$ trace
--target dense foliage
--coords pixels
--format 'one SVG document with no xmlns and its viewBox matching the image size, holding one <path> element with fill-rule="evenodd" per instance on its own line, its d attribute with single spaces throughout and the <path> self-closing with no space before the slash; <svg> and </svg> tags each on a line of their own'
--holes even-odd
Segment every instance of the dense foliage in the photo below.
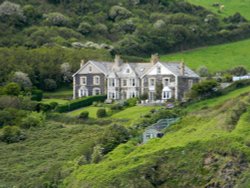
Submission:
<svg viewBox="0 0 250 188">
<path fill-rule="evenodd" d="M 30 48 L 35 48 L 43 46 L 52 46 L 57 45 L 69 47 L 106 49 L 124 54 L 137 55 L 147 55 L 153 52 L 158 52 L 163 53 L 192 48 L 197 46 L 227 42 L 242 39 L 250 36 L 250 29 L 248 21 L 238 13 L 227 18 L 222 19 L 217 15 L 199 6 L 193 5 L 185 1 L 171 1 L 165 0 L 141 1 L 110 0 L 103 2 L 95 0 L 93 1 L 84 0 L 80 2 L 76 0 L 66 1 L 53 1 L 41 2 L 33 1 L 25 2 L 16 0 L 12 2 L 4 1 L 0 4 L 0 18 L 1 22 L 0 27 L 5 29 L 1 30 L 0 35 L 0 46 L 24 46 Z"/>
</svg>

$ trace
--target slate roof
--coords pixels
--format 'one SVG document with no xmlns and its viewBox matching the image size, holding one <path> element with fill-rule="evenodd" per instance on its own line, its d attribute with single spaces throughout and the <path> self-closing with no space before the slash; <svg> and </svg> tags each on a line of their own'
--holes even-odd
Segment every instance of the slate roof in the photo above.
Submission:
<svg viewBox="0 0 250 188">
<path fill-rule="evenodd" d="M 180 72 L 180 63 L 174 62 L 159 62 L 163 65 L 173 73 L 178 76 L 182 76 Z M 188 67 L 186 65 L 185 68 L 184 76 L 191 77 L 198 77 L 196 78 L 200 77 L 193 71 Z"/>
<path fill-rule="evenodd" d="M 126 65 L 129 64 L 132 69 L 134 70 L 137 75 L 138 76 L 140 77 L 146 73 L 153 65 L 150 63 L 142 63 L 138 62 L 136 63 L 123 63 L 120 67 L 120 69 L 116 71 L 117 74 L 122 77 L 122 72 Z M 107 75 L 111 73 L 113 71 L 113 67 L 114 63 L 113 62 L 109 62 L 97 61 L 90 60 L 89 62 L 90 62 L 95 65 L 100 69 Z M 182 76 L 180 73 L 180 63 L 176 62 L 159 62 L 174 74 L 178 76 Z M 184 76 L 191 77 L 199 77 L 196 73 L 189 68 L 190 67 L 185 66 L 185 69 Z M 80 71 L 78 70 L 75 74 L 76 74 Z"/>
</svg>

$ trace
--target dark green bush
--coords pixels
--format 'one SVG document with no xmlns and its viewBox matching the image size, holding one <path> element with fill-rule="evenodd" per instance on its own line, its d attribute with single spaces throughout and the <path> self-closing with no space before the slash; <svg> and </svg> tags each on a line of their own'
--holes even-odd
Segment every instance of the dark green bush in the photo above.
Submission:
<svg viewBox="0 0 250 188">
<path fill-rule="evenodd" d="M 98 118 L 102 118 L 107 116 L 107 113 L 105 109 L 103 108 L 97 110 L 97 114 L 96 114 Z"/>
<path fill-rule="evenodd" d="M 62 105 L 58 105 L 56 109 L 57 112 L 67 112 L 83 107 L 89 106 L 93 104 L 93 102 L 102 102 L 106 100 L 106 96 L 102 96 L 98 95 L 100 96 L 92 96 L 80 99 L 73 100 L 66 104 Z"/>
<path fill-rule="evenodd" d="M 5 126 L 2 130 L 1 141 L 8 143 L 13 143 L 18 142 L 25 139 L 25 136 L 18 127 L 14 126 Z"/>
<path fill-rule="evenodd" d="M 83 112 L 81 112 L 81 114 L 79 116 L 80 119 L 88 119 L 89 115 L 89 112 L 85 111 Z"/>
<path fill-rule="evenodd" d="M 22 119 L 20 126 L 22 128 L 29 129 L 27 128 L 42 126 L 44 123 L 45 118 L 43 114 L 41 113 L 31 112 L 33 113 L 28 114 L 28 116 Z"/>
<path fill-rule="evenodd" d="M 41 101 L 43 97 L 43 91 L 41 90 L 36 89 L 31 91 L 33 92 L 30 94 L 32 94 L 31 99 L 32 100 Z"/>
</svg>

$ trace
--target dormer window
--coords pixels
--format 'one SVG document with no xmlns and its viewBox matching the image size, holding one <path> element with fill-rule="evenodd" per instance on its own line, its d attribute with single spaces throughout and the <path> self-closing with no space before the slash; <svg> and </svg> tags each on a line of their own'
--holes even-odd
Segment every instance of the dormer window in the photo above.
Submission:
<svg viewBox="0 0 250 188">
<path fill-rule="evenodd" d="M 129 74 L 130 73 L 130 69 L 128 69 L 130 68 L 126 69 L 126 73 Z"/>
<path fill-rule="evenodd" d="M 161 66 L 157 67 L 157 74 L 161 74 L 161 67 L 159 67 Z"/>
<path fill-rule="evenodd" d="M 89 72 L 92 72 L 92 66 L 89 66 Z"/>
</svg>

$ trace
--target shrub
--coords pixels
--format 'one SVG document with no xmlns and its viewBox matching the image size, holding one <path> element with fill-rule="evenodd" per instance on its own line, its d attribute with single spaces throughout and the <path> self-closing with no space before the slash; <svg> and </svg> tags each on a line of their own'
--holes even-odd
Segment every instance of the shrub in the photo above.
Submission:
<svg viewBox="0 0 250 188">
<path fill-rule="evenodd" d="M 96 114 L 98 118 L 102 118 L 107 116 L 107 114 L 106 109 L 102 108 L 100 109 L 98 109 Z"/>
<path fill-rule="evenodd" d="M 5 86 L 5 93 L 8 95 L 14 96 L 18 96 L 20 93 L 20 86 L 16 83 L 13 82 L 8 84 Z"/>
<path fill-rule="evenodd" d="M 29 129 L 27 128 L 42 126 L 44 123 L 45 117 L 42 113 L 32 112 L 28 115 L 28 116 L 22 119 L 21 123 L 20 127 L 21 125 L 21 128 L 24 128 Z"/>
<path fill-rule="evenodd" d="M 3 110 L 1 111 L 0 112 L 0 127 L 7 124 L 10 125 L 10 124 L 14 118 L 12 114 L 10 112 Z"/>
<path fill-rule="evenodd" d="M 36 90 L 32 90 L 31 96 L 31 100 L 40 101 L 42 100 L 43 96 L 43 91 L 42 90 L 34 89 Z"/>
<path fill-rule="evenodd" d="M 91 158 L 91 162 L 93 163 L 97 163 L 101 161 L 103 156 L 102 153 L 102 149 L 98 144 L 96 147 L 95 145 Z"/>
<path fill-rule="evenodd" d="M 230 72 L 232 72 L 230 73 L 236 76 L 243 76 L 247 74 L 248 73 L 245 67 L 241 66 L 236 66 L 238 67 L 234 67 Z"/>
<path fill-rule="evenodd" d="M 129 107 L 131 107 L 136 106 L 138 99 L 139 98 L 131 98 L 126 101 Z"/>
<path fill-rule="evenodd" d="M 125 127 L 121 126 L 122 125 L 113 124 L 105 129 L 104 134 L 100 137 L 99 142 L 101 145 L 103 149 L 102 151 L 104 155 L 111 151 L 117 146 L 122 143 L 124 143 L 128 141 L 130 135 L 128 131 Z"/>
<path fill-rule="evenodd" d="M 9 108 L 20 108 L 21 104 L 21 102 L 19 98 L 15 96 L 0 96 L 0 109 Z"/>
<path fill-rule="evenodd" d="M 2 130 L 1 140 L 4 142 L 9 143 L 13 143 L 18 142 L 25 139 L 25 136 L 18 127 L 14 126 L 5 126 Z"/>
<path fill-rule="evenodd" d="M 209 76 L 209 72 L 206 66 L 202 66 L 198 68 L 197 71 L 199 75 L 199 76 L 204 77 L 208 77 Z"/>
<path fill-rule="evenodd" d="M 110 109 L 113 111 L 117 111 L 122 110 L 123 106 L 120 104 L 114 104 L 110 106 Z"/>
<path fill-rule="evenodd" d="M 89 113 L 90 112 L 85 111 L 83 112 L 81 112 L 81 114 L 79 116 L 80 119 L 88 119 Z"/>
<path fill-rule="evenodd" d="M 83 107 L 89 106 L 93 104 L 95 102 L 99 102 L 97 101 L 101 102 L 105 101 L 106 97 L 107 96 L 103 96 L 99 95 L 100 96 L 90 96 L 85 98 L 73 100 L 70 102 L 66 104 L 62 105 L 58 105 L 56 109 L 57 112 L 66 112 L 70 111 Z"/>
</svg>

